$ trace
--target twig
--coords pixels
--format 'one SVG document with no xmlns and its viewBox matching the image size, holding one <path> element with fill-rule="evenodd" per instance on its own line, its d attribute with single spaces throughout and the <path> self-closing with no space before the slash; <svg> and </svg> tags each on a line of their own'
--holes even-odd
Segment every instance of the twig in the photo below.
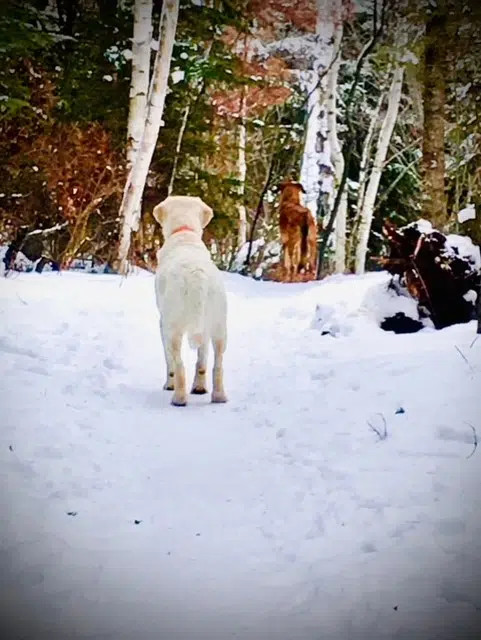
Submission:
<svg viewBox="0 0 481 640">
<path fill-rule="evenodd" d="M 470 348 L 472 348 L 476 342 L 479 336 L 479 335 L 480 334 L 476 335 L 474 339 L 470 345 Z"/>
<path fill-rule="evenodd" d="M 459 348 L 456 344 L 455 347 L 458 352 L 468 366 L 472 374 L 474 374 L 475 370 L 467 358 Z"/>
<path fill-rule="evenodd" d="M 468 459 L 473 456 L 477 448 L 478 443 L 477 434 L 475 427 L 470 423 L 468 422 L 464 422 L 469 426 L 470 426 L 473 432 L 473 448 L 472 452 L 468 455 L 466 459 Z"/>
<path fill-rule="evenodd" d="M 371 422 L 367 421 L 368 426 L 372 429 L 371 430 L 375 432 L 380 440 L 384 440 L 386 439 L 388 434 L 387 431 L 387 423 L 385 418 L 383 414 L 379 413 L 377 415 L 381 416 L 381 418 L 383 422 L 383 431 L 382 431 L 374 426 Z"/>
</svg>

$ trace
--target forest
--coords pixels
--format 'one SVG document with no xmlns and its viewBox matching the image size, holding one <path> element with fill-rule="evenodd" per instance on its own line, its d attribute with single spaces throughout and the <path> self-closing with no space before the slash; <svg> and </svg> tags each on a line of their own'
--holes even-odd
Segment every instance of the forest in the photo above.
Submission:
<svg viewBox="0 0 481 640">
<path fill-rule="evenodd" d="M 468 235 L 475 245 L 481 243 L 481 148 L 480 109 L 481 9 L 475 0 L 401 0 L 164 0 L 8 0 L 2 4 L 0 20 L 0 174 L 0 245 L 9 247 L 8 260 L 22 251 L 41 268 L 52 262 L 57 269 L 82 264 L 126 274 L 133 264 L 153 271 L 162 236 L 151 214 L 155 204 L 171 193 L 200 196 L 216 211 L 204 237 L 218 267 L 263 279 L 277 279 L 280 254 L 277 202 L 282 179 L 298 179 L 305 189 L 304 202 L 318 222 L 318 278 L 333 273 L 357 273 L 382 268 L 391 253 L 386 224 L 399 228 L 422 218 L 442 234 Z"/>
</svg>

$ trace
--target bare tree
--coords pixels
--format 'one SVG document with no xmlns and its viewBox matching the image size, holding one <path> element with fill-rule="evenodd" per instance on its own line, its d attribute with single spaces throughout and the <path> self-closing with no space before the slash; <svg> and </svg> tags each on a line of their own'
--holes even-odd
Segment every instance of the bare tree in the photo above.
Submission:
<svg viewBox="0 0 481 640">
<path fill-rule="evenodd" d="M 132 46 L 132 69 L 130 91 L 129 111 L 127 131 L 127 167 L 129 171 L 134 164 L 135 156 L 140 145 L 146 120 L 147 99 L 149 87 L 151 45 L 152 33 L 152 16 L 153 0 L 135 0 L 134 9 L 134 22 Z"/>
<path fill-rule="evenodd" d="M 341 60 L 340 49 L 343 32 L 343 21 L 339 19 L 335 22 L 334 43 L 334 59 L 329 70 L 327 78 L 327 96 L 326 100 L 327 110 L 327 131 L 329 144 L 331 152 L 331 160 L 334 167 L 335 183 L 335 190 L 339 187 L 343 175 L 345 162 L 337 132 L 337 87 L 339 71 Z M 343 273 L 346 269 L 346 243 L 347 199 L 347 191 L 343 190 L 335 223 L 335 273 Z"/>
<path fill-rule="evenodd" d="M 314 69 L 309 73 L 304 74 L 307 80 L 308 100 L 308 115 L 304 148 L 301 166 L 300 180 L 304 187 L 306 192 L 304 204 L 311 212 L 314 218 L 317 219 L 317 209 L 320 191 L 329 197 L 333 194 L 333 169 L 331 159 L 331 151 L 329 147 L 326 98 L 327 94 L 327 75 L 335 54 L 335 40 L 334 36 L 337 22 L 341 20 L 342 0 L 317 0 L 317 17 L 314 64 Z"/>
<path fill-rule="evenodd" d="M 442 230 L 447 221 L 447 210 L 445 188 L 445 112 L 446 90 L 446 69 L 447 29 L 446 0 L 439 0 L 437 9 L 427 15 L 425 38 L 423 106 L 424 106 L 423 141 L 423 158 L 422 162 L 423 176 L 423 216 Z"/>
<path fill-rule="evenodd" d="M 160 128 L 163 123 L 162 118 L 168 86 L 168 81 L 179 10 L 179 0 L 164 0 L 160 19 L 159 34 L 159 47 L 155 60 L 152 79 L 149 90 L 145 125 L 140 145 L 136 154 L 134 163 L 127 179 L 119 214 L 121 222 L 121 230 L 118 257 L 118 272 L 125 274 L 128 270 L 128 258 L 131 242 L 131 232 L 137 228 L 139 222 L 141 202 L 148 172 L 155 148 Z"/>
<path fill-rule="evenodd" d="M 376 199 L 382 172 L 392 134 L 397 118 L 402 90 L 404 66 L 399 63 L 395 65 L 390 88 L 388 92 L 388 105 L 380 130 L 376 153 L 359 216 L 359 233 L 356 250 L 355 273 L 360 274 L 364 273 L 368 244 Z"/>
</svg>

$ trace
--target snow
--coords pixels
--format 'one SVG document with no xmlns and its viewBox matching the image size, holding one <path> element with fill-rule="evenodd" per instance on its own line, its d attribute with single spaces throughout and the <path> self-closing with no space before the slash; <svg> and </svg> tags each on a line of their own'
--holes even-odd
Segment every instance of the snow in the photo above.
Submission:
<svg viewBox="0 0 481 640">
<path fill-rule="evenodd" d="M 237 253 L 233 263 L 233 271 L 239 271 L 243 268 L 248 254 L 250 243 L 246 241 L 240 248 Z M 253 258 L 265 244 L 265 239 L 261 237 L 262 238 L 257 239 L 252 242 L 251 255 Z"/>
<path fill-rule="evenodd" d="M 471 238 L 454 234 L 448 235 L 446 244 L 449 250 L 455 250 L 456 255 L 469 261 L 477 271 L 481 270 L 481 259 L 480 248 L 472 242 Z"/>
<path fill-rule="evenodd" d="M 13 275 L 0 281 L 1 352 L 3 367 L 1 398 L 0 465 L 4 489 L 2 493 L 1 562 L 3 608 L 24 640 L 63 640 L 67 638 L 256 640 L 393 639 L 477 637 L 462 630 L 481 628 L 481 533 L 480 450 L 473 450 L 474 428 L 479 438 L 481 341 L 475 341 L 475 323 L 399 336 L 379 329 L 369 303 L 386 282 L 386 273 L 330 277 L 319 283 L 285 285 L 224 274 L 229 300 L 229 342 L 224 365 L 229 404 L 211 405 L 208 396 L 194 396 L 185 410 L 169 406 L 170 394 L 162 390 L 165 375 L 151 275 L 143 272 L 124 279 L 109 274 L 59 273 Z M 341 321 L 347 314 L 351 331 L 332 336 L 312 327 L 317 305 L 330 307 Z M 184 357 L 191 381 L 195 354 L 186 348 Z"/>
<path fill-rule="evenodd" d="M 481 252 L 479 247 L 475 245 L 469 236 L 453 234 L 446 235 L 446 242 L 444 254 L 451 257 L 458 256 L 469 261 L 476 272 L 481 270 Z M 436 230 L 429 221 L 422 219 L 404 226 L 403 229 L 415 227 L 420 233 L 428 235 L 436 231 Z"/>
<path fill-rule="evenodd" d="M 176 84 L 184 79 L 185 75 L 184 71 L 180 69 L 175 69 L 170 75 L 173 84 Z"/>
<path fill-rule="evenodd" d="M 471 219 L 475 219 L 476 217 L 476 212 L 474 204 L 470 204 L 465 208 L 464 208 L 458 212 L 458 222 L 463 223 Z"/>
</svg>

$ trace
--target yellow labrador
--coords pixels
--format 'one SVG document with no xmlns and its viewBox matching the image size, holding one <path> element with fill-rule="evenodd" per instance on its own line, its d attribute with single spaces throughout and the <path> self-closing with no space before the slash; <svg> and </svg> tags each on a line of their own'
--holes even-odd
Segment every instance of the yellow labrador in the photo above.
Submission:
<svg viewBox="0 0 481 640">
<path fill-rule="evenodd" d="M 190 346 L 198 351 L 195 375 L 191 393 L 206 394 L 206 367 L 209 341 L 213 341 L 214 357 L 212 402 L 227 402 L 223 384 L 223 355 L 226 347 L 227 333 L 226 325 L 227 307 L 226 293 L 220 272 L 212 261 L 210 254 L 202 239 L 203 230 L 213 217 L 213 210 L 198 197 L 182 196 L 170 196 L 154 208 L 153 215 L 162 227 L 164 244 L 157 254 L 157 269 L 155 279 L 155 286 L 157 305 L 160 315 L 160 326 L 167 371 L 167 380 L 163 389 L 174 391 L 171 404 L 184 407 L 187 403 L 185 371 L 181 356 L 182 337 L 187 334 Z"/>
</svg>

